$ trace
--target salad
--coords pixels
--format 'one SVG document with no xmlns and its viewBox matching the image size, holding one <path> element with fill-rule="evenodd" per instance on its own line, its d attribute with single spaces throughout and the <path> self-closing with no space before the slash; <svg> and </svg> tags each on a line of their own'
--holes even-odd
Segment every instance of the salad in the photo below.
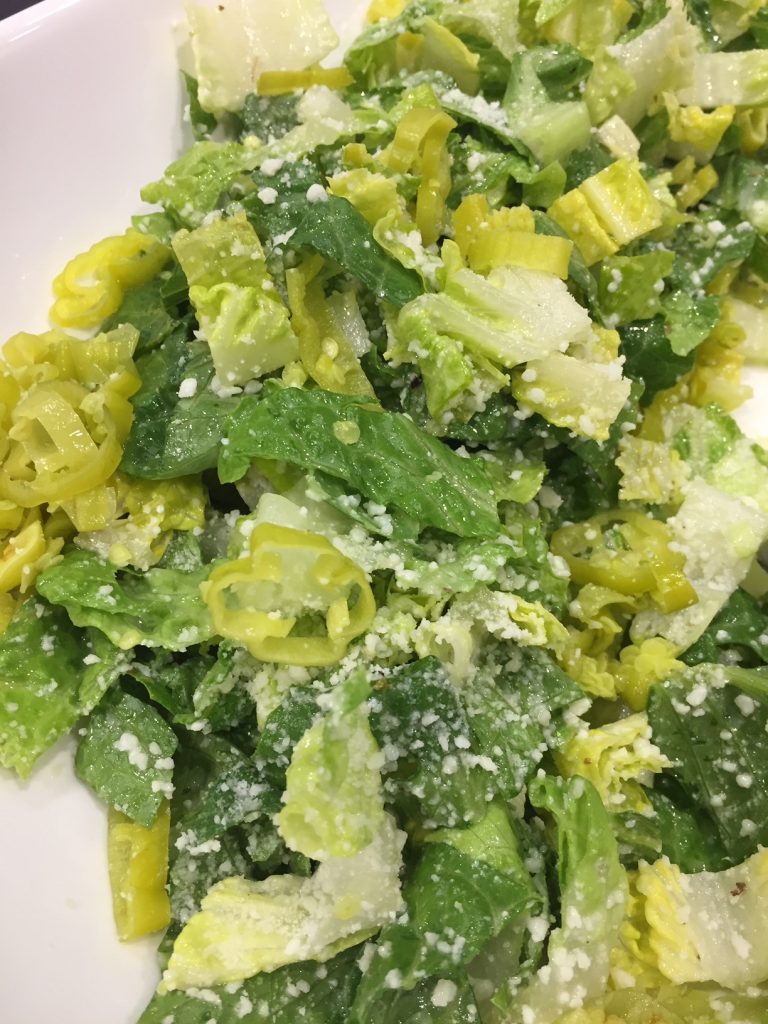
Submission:
<svg viewBox="0 0 768 1024">
<path fill-rule="evenodd" d="M 74 729 L 77 776 L 105 803 L 115 929 L 125 942 L 158 932 L 162 981 L 138 1024 L 738 1024 L 768 1021 L 768 581 L 758 556 L 768 537 L 768 454 L 731 417 L 749 396 L 742 368 L 768 362 L 768 7 L 754 0 L 373 0 L 366 27 L 337 67 L 321 66 L 338 42 L 320 0 L 189 6 L 192 59 L 184 74 L 194 144 L 141 193 L 156 209 L 73 259 L 55 281 L 50 332 L 14 335 L 1 350 L 0 765 L 26 778 L 46 751 Z"/>
</svg>

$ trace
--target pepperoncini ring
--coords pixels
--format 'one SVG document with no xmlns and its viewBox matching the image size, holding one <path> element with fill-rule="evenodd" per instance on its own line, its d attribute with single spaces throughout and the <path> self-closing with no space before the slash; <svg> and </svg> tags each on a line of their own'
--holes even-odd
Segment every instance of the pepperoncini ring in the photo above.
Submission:
<svg viewBox="0 0 768 1024">
<path fill-rule="evenodd" d="M 591 583 L 630 596 L 648 593 L 664 612 L 678 611 L 696 602 L 696 593 L 684 573 L 685 556 L 669 547 L 671 535 L 667 525 L 634 510 L 616 510 L 595 516 L 584 522 L 563 527 L 553 535 L 551 545 L 553 553 L 566 559 L 574 582 L 583 585 Z"/>
<path fill-rule="evenodd" d="M 324 536 L 262 522 L 251 532 L 248 555 L 216 567 L 201 588 L 217 632 L 244 645 L 253 656 L 264 661 L 311 666 L 332 665 L 343 657 L 350 642 L 368 629 L 376 610 L 375 600 L 364 571 L 355 562 L 341 554 Z M 319 632 L 321 616 L 324 620 L 325 634 Z M 357 596 L 352 604 L 351 597 L 356 590 Z"/>
</svg>

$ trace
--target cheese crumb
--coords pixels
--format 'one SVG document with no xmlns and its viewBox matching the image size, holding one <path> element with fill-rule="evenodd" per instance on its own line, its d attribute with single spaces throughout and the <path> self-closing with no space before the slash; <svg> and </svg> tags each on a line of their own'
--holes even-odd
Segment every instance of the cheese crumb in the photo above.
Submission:
<svg viewBox="0 0 768 1024">
<path fill-rule="evenodd" d="M 436 984 L 432 993 L 431 1000 L 432 1004 L 436 1007 L 442 1008 L 447 1006 L 456 999 L 457 991 L 457 986 L 453 981 L 446 979 L 440 979 Z"/>
<path fill-rule="evenodd" d="M 182 380 L 178 390 L 178 397 L 183 399 L 194 397 L 197 391 L 198 383 L 195 377 L 189 377 Z"/>
<path fill-rule="evenodd" d="M 325 202 L 328 201 L 328 194 L 322 185 L 315 183 L 308 188 L 306 195 L 307 199 L 311 203 Z"/>
</svg>

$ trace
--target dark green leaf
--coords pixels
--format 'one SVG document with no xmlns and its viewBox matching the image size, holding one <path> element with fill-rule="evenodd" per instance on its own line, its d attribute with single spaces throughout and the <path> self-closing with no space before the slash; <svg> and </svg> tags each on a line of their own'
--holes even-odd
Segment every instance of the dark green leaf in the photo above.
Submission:
<svg viewBox="0 0 768 1024">
<path fill-rule="evenodd" d="M 512 801 L 533 775 L 547 751 L 559 749 L 573 733 L 573 727 L 568 725 L 563 716 L 565 711 L 584 698 L 583 691 L 573 680 L 558 668 L 546 653 L 531 649 L 517 653 L 518 666 L 495 672 L 481 672 L 463 694 L 476 750 L 490 760 L 496 768 L 491 780 L 502 796 Z"/>
<path fill-rule="evenodd" d="M 426 978 L 451 980 L 461 989 L 465 977 L 464 969 L 494 938 L 508 928 L 518 926 L 522 936 L 524 929 L 522 915 L 541 906 L 540 898 L 522 862 L 515 838 L 502 808 L 496 807 L 482 822 L 470 829 L 441 832 L 425 848 L 404 891 L 408 911 L 403 920 L 385 927 L 367 964 L 355 1000 L 349 1024 L 361 1024 L 381 1020 L 405 1020 L 402 1016 L 387 1017 L 400 1006 L 404 992 L 422 989 Z M 393 976 L 399 981 L 395 992 L 390 982 Z"/>
<path fill-rule="evenodd" d="M 766 727 L 768 723 L 768 681 L 755 670 L 723 669 L 719 666 L 701 666 L 654 686 L 651 691 L 648 712 L 655 743 L 676 766 L 668 770 L 692 806 L 710 815 L 731 863 L 739 863 L 768 842 L 768 764 L 764 755 Z M 722 685 L 727 678 L 735 682 Z"/>
<path fill-rule="evenodd" d="M 705 289 L 723 270 L 732 266 L 738 266 L 749 257 L 758 234 L 741 216 L 726 209 L 711 206 L 700 210 L 694 222 L 685 224 L 679 228 L 674 237 L 666 244 L 676 252 L 677 258 L 669 279 L 670 288 L 682 291 L 696 298 L 703 298 Z"/>
<path fill-rule="evenodd" d="M 658 391 L 673 386 L 681 376 L 690 370 L 693 362 L 693 355 L 683 356 L 675 355 L 671 348 L 663 317 L 657 317 L 651 320 L 630 324 L 620 329 L 621 343 L 621 351 L 626 360 L 624 373 L 636 380 L 641 380 L 646 387 L 641 400 L 642 405 L 648 405 Z"/>
<path fill-rule="evenodd" d="M 150 699 L 167 711 L 175 722 L 187 724 L 194 720 L 194 708 L 192 698 L 196 688 L 213 663 L 213 658 L 197 652 L 194 657 L 178 661 L 166 651 L 156 651 L 150 661 L 134 661 L 129 674 L 145 688 Z"/>
<path fill-rule="evenodd" d="M 580 186 L 588 178 L 598 173 L 614 162 L 614 156 L 594 137 L 587 147 L 572 153 L 565 164 L 566 177 L 565 192 Z"/>
<path fill-rule="evenodd" d="M 388 760 L 384 773 L 384 797 L 409 821 L 418 821 L 426 828 L 461 827 L 481 818 L 486 812 L 490 785 L 488 773 L 475 766 L 469 747 L 469 724 L 456 692 L 440 663 L 435 658 L 427 658 L 399 668 L 375 684 L 371 705 L 370 723 L 373 734 Z"/>
<path fill-rule="evenodd" d="M 208 610 L 200 593 L 200 585 L 208 576 L 208 566 L 192 572 L 155 568 L 143 573 L 127 569 L 120 571 L 90 551 L 69 551 L 58 563 L 47 569 L 37 580 L 38 591 L 52 603 L 64 606 L 73 622 L 80 626 L 92 626 L 100 630 L 117 646 L 125 650 L 140 645 L 181 651 L 211 638 L 213 629 Z"/>
<path fill-rule="evenodd" d="M 151 352 L 140 364 L 143 387 L 134 398 L 134 423 L 125 446 L 121 470 L 136 477 L 158 480 L 193 474 L 216 465 L 219 444 L 229 417 L 238 405 L 238 398 L 221 398 L 209 390 L 214 371 L 207 343 L 187 341 L 183 333 L 175 330 L 155 352 Z M 178 394 L 181 381 L 193 377 L 197 383 L 197 392 L 193 398 L 179 399 Z"/>
<path fill-rule="evenodd" d="M 330 195 L 323 203 L 310 203 L 304 193 L 289 195 L 273 205 L 264 205 L 256 196 L 243 201 L 246 211 L 262 239 L 275 239 L 290 232 L 288 243 L 294 249 L 308 246 L 338 264 L 382 299 L 399 308 L 419 296 L 424 291 L 419 276 L 396 261 L 376 242 L 370 225 L 347 199 Z"/>
<path fill-rule="evenodd" d="M 655 821 L 660 840 L 660 855 L 666 856 L 685 873 L 694 873 L 702 871 L 719 871 L 728 865 L 728 859 L 711 817 L 697 808 L 686 805 L 684 794 L 670 777 L 661 778 L 656 787 L 646 791 L 656 813 Z"/>
<path fill-rule="evenodd" d="M 29 599 L 20 607 L 0 638 L 0 763 L 26 778 L 37 759 L 73 727 L 80 715 L 91 710 L 114 680 L 127 667 L 124 654 L 84 630 L 76 630 L 63 609 L 53 607 L 43 600 Z"/>
<path fill-rule="evenodd" d="M 137 1024 L 212 1024 L 239 1024 L 243 1021 L 273 1024 L 346 1024 L 355 989 L 360 975 L 355 963 L 360 951 L 354 949 L 341 954 L 325 964 L 309 963 L 291 965 L 267 974 L 263 973 L 246 980 L 232 992 L 232 986 L 223 986 L 197 993 L 178 991 L 154 996 Z"/>
<path fill-rule="evenodd" d="M 758 601 L 742 589 L 737 589 L 732 595 L 704 633 L 679 659 L 690 665 L 695 665 L 703 662 L 736 661 L 743 667 L 754 667 L 762 662 L 768 664 L 768 614 Z"/>
<path fill-rule="evenodd" d="M 283 95 L 273 96 L 263 96 L 251 93 L 246 98 L 240 116 L 242 123 L 242 136 L 255 135 L 264 142 L 280 138 L 298 124 L 297 106 L 301 94 L 297 91 Z"/>
<path fill-rule="evenodd" d="M 198 81 L 186 72 L 182 72 L 188 100 L 189 118 L 195 139 L 199 140 L 208 138 L 217 125 L 217 118 L 211 113 L 203 109 L 200 103 L 198 95 Z"/>
<path fill-rule="evenodd" d="M 330 474 L 346 481 L 353 490 L 381 504 L 399 509 L 420 523 L 462 536 L 489 536 L 498 533 L 498 518 L 490 481 L 482 463 L 456 455 L 452 450 L 414 425 L 406 416 L 376 410 L 366 398 L 349 397 L 319 390 L 307 391 L 294 388 L 269 388 L 259 398 L 245 398 L 230 420 L 227 445 L 221 451 L 219 471 L 222 480 L 229 483 L 243 477 L 255 457 L 279 460 Z M 354 444 L 346 444 L 336 438 L 333 425 L 344 421 L 356 424 L 361 436 Z"/>
<path fill-rule="evenodd" d="M 199 850 L 182 845 L 180 850 L 171 843 L 171 860 L 168 881 L 173 927 L 175 933 L 199 910 L 202 899 L 213 885 L 224 878 L 236 875 L 248 877 L 254 868 L 243 851 L 244 843 L 238 829 L 232 829 L 219 836 L 216 842 L 208 843 L 205 849 Z"/>
<path fill-rule="evenodd" d="M 77 775 L 93 789 L 101 799 L 146 828 L 153 823 L 160 803 L 170 795 L 173 772 L 173 758 L 177 745 L 176 735 L 158 713 L 150 706 L 124 692 L 105 699 L 92 713 L 77 748 L 75 767 Z"/>
<path fill-rule="evenodd" d="M 383 989 L 373 1001 L 367 1001 L 366 1009 L 371 1015 L 366 1021 L 374 1021 L 378 1024 L 475 1024 L 480 1019 L 473 991 L 465 972 L 457 972 L 454 979 L 440 979 L 430 978 L 417 983 L 412 989 Z M 354 1015 L 349 1019 L 351 1024 L 362 1024 L 363 1018 Z"/>
<path fill-rule="evenodd" d="M 274 808 L 275 794 L 258 767 L 236 747 L 221 736 L 192 733 L 186 736 L 178 758 L 179 766 L 178 791 L 174 806 L 174 832 L 178 848 L 185 848 L 191 851 L 216 839 L 234 826 L 253 821 Z"/>
<path fill-rule="evenodd" d="M 312 724 L 319 711 L 317 700 L 318 691 L 308 687 L 295 686 L 287 693 L 282 702 L 268 717 L 260 736 L 254 752 L 254 762 L 260 766 L 264 779 L 269 782 L 273 803 L 270 807 L 271 814 L 277 812 L 281 805 L 280 797 L 286 786 L 286 773 L 295 746 Z"/>
<path fill-rule="evenodd" d="M 119 325 L 129 323 L 139 331 L 139 340 L 135 354 L 137 359 L 155 349 L 174 331 L 178 332 L 180 337 L 186 337 L 189 329 L 187 324 L 181 322 L 169 312 L 163 297 L 162 290 L 168 281 L 166 275 L 160 275 L 147 283 L 128 290 L 119 309 L 103 323 L 101 330 L 105 332 L 114 329 Z"/>
<path fill-rule="evenodd" d="M 717 190 L 713 195 L 714 201 L 729 210 L 734 210 L 749 222 L 754 218 L 757 223 L 763 223 L 760 213 L 768 199 L 768 170 L 763 162 L 748 158 L 740 154 L 737 154 L 718 160 L 716 164 L 720 180 Z"/>
</svg>

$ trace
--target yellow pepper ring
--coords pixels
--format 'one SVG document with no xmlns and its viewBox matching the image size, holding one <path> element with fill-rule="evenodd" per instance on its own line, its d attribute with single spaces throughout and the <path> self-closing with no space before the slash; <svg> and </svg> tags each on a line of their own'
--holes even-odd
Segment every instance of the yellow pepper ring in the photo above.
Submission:
<svg viewBox="0 0 768 1024">
<path fill-rule="evenodd" d="M 616 510 L 594 516 L 585 522 L 561 528 L 553 535 L 551 546 L 553 553 L 564 558 L 569 566 L 574 582 L 581 584 L 593 583 L 629 595 L 649 594 L 665 612 L 679 610 L 697 602 L 696 593 L 684 573 L 684 556 L 669 549 L 670 533 L 666 525 L 634 510 Z M 625 523 L 620 533 L 628 548 L 624 550 L 611 550 L 606 547 L 603 528 L 617 522 Z"/>
<path fill-rule="evenodd" d="M 332 665 L 342 658 L 350 641 L 367 630 L 376 612 L 375 600 L 364 571 L 354 562 L 341 554 L 324 536 L 262 522 L 251 533 L 249 556 L 216 567 L 201 588 L 218 634 L 244 645 L 254 657 L 264 661 L 312 666 Z M 299 616 L 286 611 L 281 590 L 286 574 L 286 564 L 302 555 L 313 558 L 306 577 L 314 590 L 327 591 L 326 636 L 294 634 Z M 227 603 L 227 593 L 241 585 L 245 587 L 261 583 L 275 587 L 269 600 L 262 594 L 266 606 L 238 608 Z M 352 607 L 348 601 L 356 588 L 358 597 Z M 307 606 L 307 612 L 318 611 L 315 606 Z"/>
</svg>

